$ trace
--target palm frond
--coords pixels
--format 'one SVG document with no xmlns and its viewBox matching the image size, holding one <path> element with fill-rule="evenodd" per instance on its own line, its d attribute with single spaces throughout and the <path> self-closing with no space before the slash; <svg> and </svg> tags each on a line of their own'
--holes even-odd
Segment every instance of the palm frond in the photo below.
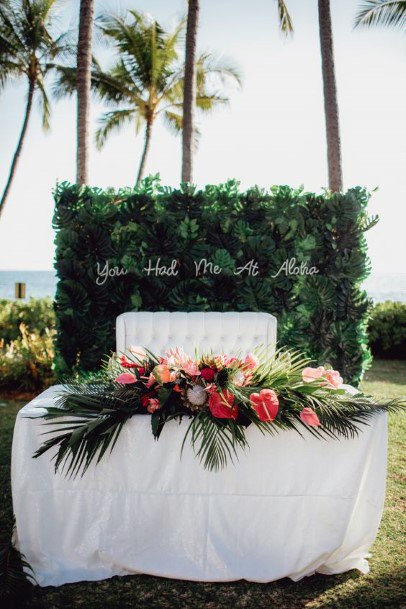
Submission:
<svg viewBox="0 0 406 609">
<path fill-rule="evenodd" d="M 363 0 L 355 19 L 354 27 L 370 27 L 377 26 L 392 27 L 404 30 L 406 27 L 406 0 Z"/>
<path fill-rule="evenodd" d="M 60 99 L 65 96 L 69 96 L 73 95 L 76 91 L 76 68 L 68 66 L 57 65 L 55 66 L 56 74 L 56 78 L 52 90 L 53 95 L 56 100 Z"/>
<path fill-rule="evenodd" d="M 37 83 L 37 87 L 39 90 L 40 95 L 39 96 L 39 102 L 41 110 L 42 120 L 42 125 L 44 130 L 46 131 L 50 129 L 50 121 L 51 111 L 50 104 L 44 85 L 42 78 L 38 78 Z"/>
<path fill-rule="evenodd" d="M 137 117 L 137 119 L 141 119 L 141 115 L 131 108 L 117 110 L 106 113 L 99 118 L 99 123 L 100 127 L 96 130 L 95 139 L 96 145 L 98 149 L 101 149 L 104 145 L 108 137 L 112 132 L 121 130 L 122 126 Z"/>
<path fill-rule="evenodd" d="M 81 471 L 81 476 L 85 473 L 93 461 L 99 462 L 108 449 L 113 450 L 115 444 L 125 422 L 137 412 L 134 402 L 141 389 L 134 386 L 126 387 L 113 382 L 97 383 L 92 382 L 67 385 L 57 399 L 55 407 L 47 408 L 44 418 L 47 425 L 53 426 L 51 430 L 43 433 L 52 437 L 45 441 L 35 453 L 33 458 L 37 458 L 56 447 L 57 449 L 52 458 L 55 462 L 55 471 L 61 468 L 66 475 L 75 476 Z"/>
<path fill-rule="evenodd" d="M 28 596 L 32 585 L 37 583 L 32 568 L 27 561 L 25 557 L 13 544 L 13 533 L 15 526 L 13 522 L 13 530 L 10 535 L 8 540 L 0 546 L 0 600 L 3 606 L 12 606 L 16 607 L 24 603 Z"/>
<path fill-rule="evenodd" d="M 7 85 L 9 81 L 20 76 L 22 72 L 21 66 L 17 63 L 13 61 L 10 61 L 4 58 L 0 57 L 0 91 Z"/>
<path fill-rule="evenodd" d="M 196 107 L 203 112 L 210 112 L 214 110 L 217 106 L 222 105 L 228 105 L 229 101 L 229 98 L 214 94 L 210 95 L 201 95 L 197 94 L 196 99 Z"/>
<path fill-rule="evenodd" d="M 132 80 L 131 76 L 122 60 L 118 62 L 112 67 L 110 71 L 103 71 L 97 59 L 94 56 L 92 61 L 91 82 L 92 89 L 102 101 L 116 105 L 124 102 L 128 102 L 136 104 L 140 106 L 144 103 L 140 96 L 141 92 Z M 60 98 L 66 95 L 72 95 L 76 90 L 76 67 L 56 65 L 57 78 L 55 84 L 53 93 L 56 98 Z"/>
<path fill-rule="evenodd" d="M 210 470 L 217 471 L 225 467 L 229 458 L 233 462 L 234 458 L 238 458 L 237 450 L 239 447 L 243 449 L 247 446 L 247 441 L 244 433 L 240 426 L 236 425 L 230 420 L 228 425 L 221 421 L 216 420 L 208 413 L 203 411 L 197 414 L 192 420 L 185 435 L 182 445 L 182 452 L 187 438 L 190 434 L 191 445 L 197 457 L 206 469 Z"/>
<path fill-rule="evenodd" d="M 284 0 L 276 0 L 278 8 L 279 26 L 282 33 L 286 36 L 293 35 L 293 26 L 291 18 Z"/>
<path fill-rule="evenodd" d="M 242 77 L 239 68 L 230 60 L 226 58 L 217 56 L 210 52 L 206 52 L 199 55 L 196 64 L 197 91 L 201 93 L 205 91 L 207 86 L 215 86 L 219 83 L 223 86 L 234 84 L 238 86 L 242 86 Z"/>
<path fill-rule="evenodd" d="M 183 125 L 183 116 L 181 113 L 177 113 L 170 110 L 166 110 L 163 112 L 163 116 L 165 124 L 168 128 L 174 135 L 178 135 L 182 131 Z"/>
</svg>

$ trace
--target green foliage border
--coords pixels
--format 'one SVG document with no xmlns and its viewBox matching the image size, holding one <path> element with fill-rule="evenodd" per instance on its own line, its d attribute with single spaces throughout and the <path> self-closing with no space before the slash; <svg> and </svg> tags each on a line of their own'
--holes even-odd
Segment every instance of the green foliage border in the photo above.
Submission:
<svg viewBox="0 0 406 609">
<path fill-rule="evenodd" d="M 163 187 L 156 176 L 145 179 L 136 189 L 105 190 L 62 183 L 55 189 L 56 267 L 58 281 L 55 305 L 57 330 L 56 351 L 56 369 L 62 375 L 75 369 L 94 370 L 99 366 L 104 354 L 115 348 L 115 319 L 121 312 L 142 310 L 225 311 L 266 311 L 278 317 L 278 343 L 302 350 L 318 363 L 329 363 L 341 371 L 346 381 L 357 385 L 370 362 L 366 325 L 371 302 L 360 285 L 370 272 L 365 233 L 378 220 L 367 216 L 368 191 L 358 186 L 343 193 L 325 192 L 319 195 L 284 186 L 273 186 L 268 191 L 255 187 L 241 193 L 238 182 L 232 180 L 220 185 L 209 185 L 200 190 L 185 184 L 178 189 Z M 320 269 L 317 275 L 275 275 L 285 260 L 292 259 Z M 170 266 L 172 259 L 179 261 L 178 276 L 148 276 L 143 269 L 160 258 L 160 265 Z M 102 285 L 97 285 L 97 263 L 102 268 L 107 260 L 110 268 L 119 267 L 125 269 L 126 275 L 110 278 Z M 195 277 L 195 262 L 204 259 L 222 267 L 222 274 Z M 252 259 L 259 263 L 259 275 L 234 274 L 235 269 L 244 265 Z"/>
</svg>

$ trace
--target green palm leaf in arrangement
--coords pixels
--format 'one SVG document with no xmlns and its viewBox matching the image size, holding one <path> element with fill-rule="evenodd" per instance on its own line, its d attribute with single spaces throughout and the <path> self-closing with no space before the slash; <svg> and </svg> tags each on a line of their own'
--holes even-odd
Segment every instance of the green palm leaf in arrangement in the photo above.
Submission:
<svg viewBox="0 0 406 609">
<path fill-rule="evenodd" d="M 209 354 L 191 357 L 180 348 L 172 349 L 162 359 L 139 347 L 134 351 L 120 357 L 114 355 L 106 363 L 100 378 L 91 376 L 86 380 L 66 385 L 57 400 L 55 406 L 46 408 L 45 423 L 53 428 L 45 433 L 50 436 L 33 456 L 38 457 L 49 451 L 54 453 L 55 468 L 70 476 L 83 475 L 92 463 L 98 464 L 106 453 L 112 451 L 126 422 L 135 415 L 151 415 L 152 433 L 157 440 L 168 421 L 185 417 L 190 419 L 182 445 L 189 439 L 198 460 L 209 470 L 218 470 L 237 459 L 239 451 L 247 448 L 246 427 L 254 424 L 261 433 L 273 435 L 286 430 L 294 430 L 304 438 L 309 433 L 319 439 L 355 438 L 377 413 L 403 409 L 405 404 L 400 399 L 378 404 L 370 397 L 345 387 L 338 372 L 322 366 L 313 369 L 299 351 L 278 350 L 274 355 L 266 347 L 259 347 L 246 357 Z"/>
</svg>

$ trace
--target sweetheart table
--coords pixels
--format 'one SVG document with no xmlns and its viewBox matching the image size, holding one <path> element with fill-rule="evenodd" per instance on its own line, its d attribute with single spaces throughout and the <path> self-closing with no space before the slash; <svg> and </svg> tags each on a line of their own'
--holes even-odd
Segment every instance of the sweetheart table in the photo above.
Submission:
<svg viewBox="0 0 406 609">
<path fill-rule="evenodd" d="M 377 414 L 355 439 L 319 440 L 304 431 L 304 439 L 292 430 L 264 437 L 254 425 L 246 429 L 250 450 L 239 454 L 239 460 L 218 472 L 206 471 L 195 457 L 187 441 L 180 459 L 181 447 L 188 420 L 167 422 L 158 443 L 150 432 L 150 415 L 134 416 L 124 426 L 113 452 L 105 456 L 98 465 L 91 465 L 83 477 L 69 478 L 55 472 L 49 454 L 34 460 L 32 456 L 44 439 L 44 422 L 39 417 L 44 407 L 51 405 L 62 386 L 54 386 L 41 394 L 19 412 L 15 427 L 12 456 L 12 485 L 17 544 L 31 565 L 41 587 L 85 580 L 98 580 L 118 575 L 141 573 L 179 579 L 216 582 L 243 579 L 255 582 L 267 582 L 288 576 L 295 581 L 313 573 L 336 574 L 355 568 L 368 573 L 368 552 L 376 536 L 383 510 L 386 470 L 386 414 Z M 121 315 L 117 323 L 117 346 L 123 352 L 136 338 L 138 344 L 154 344 L 143 341 L 155 333 L 160 347 L 182 344 L 173 315 L 195 315 L 194 324 L 200 319 L 200 341 L 209 340 L 214 328 L 218 336 L 212 350 L 219 350 L 220 330 L 228 332 L 228 352 L 238 344 L 241 349 L 252 348 L 240 336 L 256 336 L 254 343 L 274 341 L 274 317 L 258 313 L 223 314 L 215 313 L 178 314 L 170 313 L 134 314 Z M 167 324 L 157 324 L 160 314 Z"/>
</svg>

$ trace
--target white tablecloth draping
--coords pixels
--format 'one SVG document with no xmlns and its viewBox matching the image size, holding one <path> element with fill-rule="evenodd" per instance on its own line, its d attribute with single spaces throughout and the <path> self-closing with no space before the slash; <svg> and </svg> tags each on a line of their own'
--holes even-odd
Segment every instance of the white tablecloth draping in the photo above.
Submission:
<svg viewBox="0 0 406 609">
<path fill-rule="evenodd" d="M 180 449 L 188 421 L 168 423 L 157 443 L 152 437 L 149 416 L 136 416 L 126 423 L 115 449 L 81 478 L 71 479 L 55 473 L 48 453 L 37 459 L 30 458 L 44 438 L 43 419 L 33 420 L 25 417 L 42 411 L 37 408 L 50 404 L 59 387 L 52 387 L 21 410 L 16 421 L 12 457 L 12 489 L 19 547 L 31 565 L 41 587 L 85 580 L 98 580 L 116 575 L 141 573 L 180 579 L 217 582 L 243 579 L 256 582 L 267 582 L 285 577 L 297 580 L 314 573 L 335 574 L 355 568 L 368 572 L 367 554 L 376 536 L 383 509 L 386 471 L 386 414 L 378 414 L 356 439 L 320 441 L 307 434 L 305 440 L 292 431 L 264 437 L 252 426 L 247 431 L 251 451 L 241 452 L 239 462 L 219 472 L 206 472 L 193 455 L 188 442 L 180 460 Z"/>
</svg>

